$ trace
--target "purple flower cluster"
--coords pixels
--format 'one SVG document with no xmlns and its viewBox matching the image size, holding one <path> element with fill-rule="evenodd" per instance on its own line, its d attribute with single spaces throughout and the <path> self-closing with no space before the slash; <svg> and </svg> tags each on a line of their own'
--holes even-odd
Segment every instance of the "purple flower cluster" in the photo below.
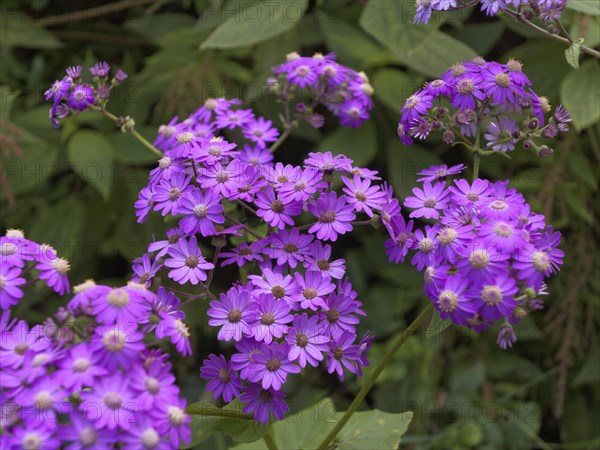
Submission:
<svg viewBox="0 0 600 450">
<path fill-rule="evenodd" d="M 334 52 L 326 55 L 317 53 L 311 57 L 302 57 L 295 52 L 287 55 L 286 62 L 271 69 L 274 76 L 268 80 L 267 85 L 270 89 L 280 95 L 282 101 L 287 102 L 297 95 L 296 89 L 307 89 L 309 98 L 308 102 L 300 102 L 296 104 L 297 119 L 305 120 L 316 129 L 324 125 L 324 117 L 314 111 L 315 107 L 320 104 L 324 105 L 327 109 L 339 118 L 342 125 L 348 127 L 358 127 L 369 118 L 369 113 L 373 106 L 372 96 L 374 91 L 365 73 L 355 71 L 336 62 Z"/>
<path fill-rule="evenodd" d="M 150 349 L 143 337 L 168 338 L 184 356 L 190 353 L 189 334 L 183 320 L 184 314 L 179 308 L 179 300 L 162 288 L 155 294 L 147 290 L 144 284 L 133 282 L 119 288 L 97 285 L 91 280 L 74 287 L 75 294 L 68 304 L 41 325 L 30 326 L 23 320 L 10 319 L 11 309 L 24 296 L 25 274 L 34 268 L 39 273 L 35 281 L 42 280 L 61 295 L 69 291 L 69 282 L 65 275 L 69 268 L 68 261 L 58 257 L 51 247 L 30 241 L 19 230 L 8 230 L 6 236 L 0 238 L 0 295 L 2 312 L 0 318 L 0 429 L 0 448 L 119 448 L 144 448 L 148 449 L 179 448 L 180 442 L 190 442 L 189 418 L 185 412 L 185 402 L 180 397 L 167 355 L 158 349 Z"/>
<path fill-rule="evenodd" d="M 540 157 L 546 157 L 554 152 L 550 147 L 536 143 L 541 139 L 553 139 L 560 133 L 568 130 L 571 119 L 562 106 L 558 106 L 547 122 L 545 115 L 552 109 L 546 97 L 538 96 L 531 88 L 531 82 L 523 72 L 522 64 L 516 60 L 511 60 L 504 64 L 488 62 L 479 57 L 473 60 L 454 65 L 438 79 L 430 82 L 410 96 L 401 110 L 401 118 L 397 133 L 405 145 L 411 145 L 414 138 L 425 139 L 433 132 L 440 132 L 445 142 L 450 145 L 462 144 L 479 153 L 511 152 L 521 140 L 524 149 L 534 149 Z M 483 135 L 484 145 L 480 144 L 480 130 L 484 130 Z"/>
<path fill-rule="evenodd" d="M 107 102 L 112 88 L 118 86 L 127 78 L 127 74 L 121 70 L 117 70 L 109 84 L 108 79 L 110 71 L 110 66 L 105 62 L 99 62 L 88 69 L 93 79 L 95 85 L 84 83 L 81 78 L 83 69 L 82 66 L 77 66 L 66 68 L 66 75 L 60 80 L 56 80 L 52 85 L 45 93 L 45 100 L 53 102 L 49 115 L 52 125 L 58 128 L 58 120 L 66 117 L 75 112 L 80 112 L 95 106 L 104 106 Z"/>
<path fill-rule="evenodd" d="M 530 312 L 544 307 L 538 296 L 545 293 L 545 280 L 560 268 L 564 254 L 559 248 L 561 234 L 545 224 L 544 216 L 533 212 L 520 193 L 508 187 L 508 181 L 491 182 L 477 178 L 471 183 L 464 179 L 456 179 L 451 183 L 445 180 L 448 174 L 457 174 L 463 169 L 441 166 L 424 171 L 423 185 L 413 189 L 413 195 L 405 199 L 404 206 L 412 210 L 410 218 L 423 217 L 436 220 L 433 225 L 427 225 L 422 229 L 414 229 L 413 220 L 406 221 L 400 213 L 393 215 L 386 224 L 390 237 L 385 244 L 390 260 L 397 263 L 404 260 L 410 251 L 412 255 L 411 264 L 424 273 L 425 285 L 424 292 L 432 301 L 443 319 L 450 319 L 453 323 L 466 326 L 480 332 L 498 321 L 501 327 L 498 342 L 502 349 L 511 346 L 516 340 L 512 327 L 519 322 Z"/>
<path fill-rule="evenodd" d="M 547 22 L 560 18 L 562 12 L 567 4 L 567 0 L 480 0 L 481 10 L 489 16 L 496 16 L 499 12 L 509 10 L 514 14 L 518 14 L 527 19 L 538 18 Z M 414 23 L 428 23 L 431 17 L 432 11 L 449 11 L 456 10 L 473 6 L 473 2 L 469 2 L 465 0 L 416 0 L 416 10 L 414 18 Z"/>
</svg>

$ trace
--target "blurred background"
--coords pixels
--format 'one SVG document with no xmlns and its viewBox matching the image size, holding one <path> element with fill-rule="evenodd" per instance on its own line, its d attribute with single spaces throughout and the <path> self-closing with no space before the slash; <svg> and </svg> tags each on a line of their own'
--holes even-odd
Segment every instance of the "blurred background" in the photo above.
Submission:
<svg viewBox="0 0 600 450">
<path fill-rule="evenodd" d="M 170 226 L 155 217 L 142 225 L 136 223 L 133 204 L 157 157 L 105 119 L 90 112 L 63 120 L 59 131 L 52 128 L 42 93 L 72 65 L 89 66 L 101 59 L 130 73 L 126 82 L 113 93 L 108 109 L 115 114 L 133 116 L 138 130 L 152 142 L 158 127 L 176 115 L 182 120 L 211 96 L 239 97 L 259 113 L 277 122 L 278 106 L 263 90 L 264 79 L 290 53 L 336 52 L 339 62 L 367 73 L 375 89 L 376 106 L 369 122 L 359 129 L 344 129 L 331 119 L 321 131 L 301 126 L 275 155 L 281 161 L 298 161 L 314 149 L 346 153 L 358 164 L 381 171 L 402 198 L 412 189 L 418 171 L 435 163 L 471 163 L 468 152 L 431 139 L 421 145 L 404 147 L 395 136 L 399 112 L 408 94 L 455 63 L 478 55 L 505 63 L 509 57 L 520 59 L 538 94 L 547 96 L 553 106 L 563 103 L 572 115 L 574 128 L 553 144 L 555 154 L 545 160 L 518 148 L 511 159 L 484 157 L 480 177 L 511 180 L 511 186 L 521 191 L 536 210 L 563 233 L 566 256 L 563 271 L 552 279 L 544 310 L 527 319 L 517 328 L 518 344 L 504 352 L 497 347 L 494 329 L 480 336 L 453 327 L 432 338 L 422 332 L 410 338 L 367 398 L 370 407 L 392 412 L 415 410 L 415 417 L 402 445 L 407 448 L 511 448 L 600 448 L 599 244 L 598 170 L 600 159 L 600 65 L 586 56 L 577 71 L 565 61 L 564 47 L 502 18 L 489 18 L 473 9 L 435 15 L 428 26 L 413 26 L 414 3 L 402 0 L 176 1 L 97 1 L 5 0 L 1 1 L 0 80 L 0 228 L 19 227 L 33 240 L 52 244 L 73 265 L 69 276 L 74 285 L 93 277 L 97 282 L 120 285 L 131 277 L 131 261 L 145 252 L 147 243 Z M 422 279 L 411 266 L 387 264 L 382 233 L 362 229 L 337 244 L 336 252 L 346 258 L 350 277 L 368 315 L 360 326 L 377 336 L 369 357 L 374 364 L 385 349 L 385 342 L 405 328 L 423 306 Z M 203 359 L 211 352 L 229 351 L 206 325 L 206 304 L 198 302 L 187 307 L 187 322 L 192 330 L 193 358 L 173 360 L 182 390 L 189 401 L 209 400 L 197 372 Z M 330 395 L 339 410 L 345 410 L 361 383 L 352 377 L 343 384 L 321 368 L 290 380 L 287 397 L 299 409 Z M 600 2 L 571 0 L 562 20 L 573 38 L 583 37 L 590 48 L 600 44 Z M 14 313 L 33 323 L 53 314 L 66 301 L 34 285 Z M 225 290 L 237 276 L 236 270 L 221 270 L 213 284 L 217 290 Z M 217 433 L 197 448 L 226 448 L 229 438 Z"/>
</svg>

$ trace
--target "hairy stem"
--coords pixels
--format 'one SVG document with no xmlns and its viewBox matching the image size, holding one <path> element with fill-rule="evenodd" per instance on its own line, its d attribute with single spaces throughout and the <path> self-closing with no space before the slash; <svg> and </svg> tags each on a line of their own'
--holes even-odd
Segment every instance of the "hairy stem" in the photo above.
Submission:
<svg viewBox="0 0 600 450">
<path fill-rule="evenodd" d="M 361 403 L 373 386 L 385 367 L 389 364 L 400 347 L 405 343 L 409 336 L 413 334 L 425 318 L 429 316 L 433 308 L 433 303 L 429 303 L 427 307 L 419 314 L 403 333 L 401 333 L 386 352 L 381 360 L 371 373 L 347 410 L 337 424 L 328 434 L 317 448 L 317 450 L 325 450 L 338 434 L 350 419 Z"/>
</svg>

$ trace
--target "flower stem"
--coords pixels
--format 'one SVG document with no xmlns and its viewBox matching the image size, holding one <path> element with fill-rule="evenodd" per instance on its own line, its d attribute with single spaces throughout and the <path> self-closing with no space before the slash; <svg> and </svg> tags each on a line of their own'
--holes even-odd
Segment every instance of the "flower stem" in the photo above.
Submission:
<svg viewBox="0 0 600 450">
<path fill-rule="evenodd" d="M 477 179 L 479 174 L 479 171 L 481 156 L 479 152 L 475 152 L 477 153 L 474 153 L 473 170 L 473 180 Z"/>
<path fill-rule="evenodd" d="M 268 430 L 263 436 L 263 440 L 264 440 L 269 450 L 278 450 L 274 437 L 274 431 L 272 425 Z"/>
<path fill-rule="evenodd" d="M 191 415 L 198 415 L 212 417 L 221 417 L 228 418 L 245 421 L 245 420 L 254 421 L 254 416 L 249 414 L 244 414 L 237 410 L 229 409 L 222 409 L 214 406 L 210 404 L 200 403 L 190 405 L 186 408 L 186 412 Z"/>
<path fill-rule="evenodd" d="M 429 303 L 427 307 L 419 314 L 403 333 L 401 333 L 386 352 L 381 360 L 371 373 L 347 410 L 337 424 L 328 434 L 317 448 L 317 450 L 325 450 L 338 434 L 350 419 L 354 413 L 373 386 L 384 369 L 390 362 L 398 350 L 403 345 L 410 335 L 412 335 L 425 318 L 429 316 L 433 308 L 433 303 Z"/>
<path fill-rule="evenodd" d="M 288 124 L 283 132 L 278 139 L 270 148 L 270 153 L 274 153 L 277 149 L 278 147 L 282 145 L 284 141 L 285 141 L 292 131 L 292 126 Z"/>
</svg>

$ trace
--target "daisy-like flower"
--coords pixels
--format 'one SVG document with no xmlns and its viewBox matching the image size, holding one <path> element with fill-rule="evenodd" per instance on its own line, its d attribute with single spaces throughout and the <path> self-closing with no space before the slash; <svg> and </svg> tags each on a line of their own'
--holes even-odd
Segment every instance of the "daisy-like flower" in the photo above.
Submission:
<svg viewBox="0 0 600 450">
<path fill-rule="evenodd" d="M 275 142 L 279 135 L 278 129 L 272 127 L 272 123 L 270 120 L 266 120 L 262 117 L 259 117 L 251 121 L 243 127 L 244 135 L 245 137 L 263 147 L 269 142 Z"/>
<path fill-rule="evenodd" d="M 455 186 L 451 186 L 448 188 L 452 195 L 452 201 L 462 205 L 470 205 L 477 206 L 486 200 L 489 196 L 489 181 L 477 178 L 470 185 L 467 180 L 463 179 L 454 180 Z"/>
<path fill-rule="evenodd" d="M 527 245 L 526 237 L 524 231 L 518 228 L 518 222 L 515 220 L 498 220 L 496 221 L 487 221 L 482 224 L 478 231 L 479 237 L 484 241 L 506 253 L 511 254 L 519 251 Z"/>
<path fill-rule="evenodd" d="M 515 279 L 503 273 L 490 283 L 483 283 L 478 289 L 469 291 L 466 295 L 475 301 L 479 305 L 478 314 L 485 320 L 498 320 L 504 317 L 510 317 L 516 305 L 514 297 L 518 290 Z"/>
<path fill-rule="evenodd" d="M 167 180 L 162 180 L 159 185 L 155 187 L 154 192 L 151 197 L 151 198 L 154 203 L 154 211 L 160 211 L 163 216 L 177 213 L 179 204 L 182 197 L 191 187 L 190 186 L 191 177 L 187 176 L 183 173 L 175 173 Z"/>
<path fill-rule="evenodd" d="M 254 292 L 259 293 L 272 294 L 276 300 L 284 300 L 291 305 L 294 304 L 292 297 L 300 292 L 300 288 L 290 275 L 285 275 L 281 273 L 267 268 L 262 268 L 262 277 L 258 275 L 249 275 L 248 277 L 252 282 L 254 286 Z"/>
<path fill-rule="evenodd" d="M 293 64 L 289 65 L 288 72 L 288 80 L 290 84 L 293 84 L 301 88 L 306 88 L 307 86 L 311 86 L 315 84 L 318 78 L 318 74 L 316 68 L 319 66 L 309 58 L 301 58 Z"/>
<path fill-rule="evenodd" d="M 250 372 L 250 365 L 254 360 L 254 356 L 262 352 L 263 344 L 257 341 L 254 338 L 250 337 L 248 338 L 244 338 L 240 341 L 235 343 L 235 347 L 238 353 L 234 353 L 231 357 L 231 360 L 233 367 L 236 371 L 240 371 L 240 377 L 243 379 L 248 379 Z"/>
<path fill-rule="evenodd" d="M 69 105 L 71 108 L 80 111 L 84 110 L 94 103 L 94 91 L 92 87 L 84 84 L 80 84 L 75 86 L 71 92 L 68 99 Z"/>
<path fill-rule="evenodd" d="M 421 115 L 425 115 L 427 111 L 432 105 L 432 96 L 425 91 L 419 90 L 409 97 L 401 109 L 401 122 L 404 124 L 410 124 Z"/>
<path fill-rule="evenodd" d="M 424 117 L 420 117 L 411 122 L 409 132 L 411 136 L 421 140 L 426 139 L 429 135 L 433 128 L 432 123 L 428 119 Z"/>
<path fill-rule="evenodd" d="M 523 89 L 513 84 L 505 66 L 501 64 L 490 61 L 482 72 L 483 79 L 481 84 L 486 96 L 491 96 L 493 100 L 493 104 L 502 105 L 515 102 L 515 94 L 520 95 L 524 93 Z M 495 1 L 500 2 L 503 0 L 492 0 Z"/>
<path fill-rule="evenodd" d="M 210 270 L 214 269 L 214 265 L 206 261 L 202 255 L 200 248 L 198 246 L 196 237 L 192 236 L 188 240 L 184 239 L 180 239 L 175 245 L 169 248 L 168 254 L 171 258 L 165 260 L 165 266 L 172 269 L 169 273 L 168 276 L 180 284 L 184 284 L 188 282 L 195 285 L 202 281 L 206 281 L 207 277 L 206 270 Z"/>
<path fill-rule="evenodd" d="M 21 269 L 17 267 L 12 267 L 7 264 L 2 263 L 0 266 L 0 307 L 2 310 L 6 310 L 20 301 L 24 294 L 19 286 L 25 285 L 26 280 L 20 276 L 21 274 Z"/>
<path fill-rule="evenodd" d="M 343 154 L 334 155 L 329 151 L 327 152 L 312 152 L 308 154 L 308 158 L 304 160 L 305 166 L 314 167 L 327 174 L 336 171 L 343 171 L 350 172 L 352 169 L 352 160 Z"/>
<path fill-rule="evenodd" d="M 514 138 L 514 133 L 519 134 L 519 129 L 516 125 L 515 121 L 503 116 L 500 122 L 494 121 L 490 122 L 487 128 L 487 132 L 483 137 L 488 141 L 486 145 L 494 150 L 505 153 L 505 152 L 514 150 L 516 142 L 518 142 L 518 138 Z"/>
<path fill-rule="evenodd" d="M 307 363 L 316 368 L 320 361 L 324 359 L 323 353 L 328 351 L 329 336 L 320 333 L 323 327 L 319 325 L 319 321 L 317 316 L 310 317 L 305 313 L 300 315 L 294 315 L 293 324 L 289 329 L 285 339 L 289 346 L 288 357 L 290 361 L 298 361 L 300 367 L 304 368 Z"/>
<path fill-rule="evenodd" d="M 345 260 L 341 259 L 330 261 L 332 249 L 329 244 L 324 244 L 320 241 L 315 241 L 312 245 L 310 251 L 306 256 L 305 265 L 308 271 L 320 272 L 324 275 L 336 279 L 341 279 L 345 272 Z"/>
<path fill-rule="evenodd" d="M 240 165 L 238 160 L 234 160 L 227 165 L 227 166 L 217 163 L 205 169 L 201 169 L 199 174 L 198 179 L 204 189 L 209 189 L 214 190 L 215 193 L 227 198 L 234 196 L 237 193 L 240 186 L 239 180 L 240 172 Z"/>
<path fill-rule="evenodd" d="M 417 251 L 411 260 L 411 264 L 416 266 L 417 270 L 421 271 L 424 267 L 432 265 L 436 257 L 436 253 L 439 243 L 437 239 L 437 234 L 439 230 L 439 225 L 436 224 L 432 227 L 426 224 L 424 231 L 420 229 L 417 229 L 414 234 L 415 242 L 414 246 Z"/>
<path fill-rule="evenodd" d="M 357 212 L 364 211 L 369 217 L 373 217 L 374 214 L 372 209 L 380 210 L 385 194 L 378 186 L 371 186 L 371 181 L 368 179 L 363 179 L 355 174 L 352 180 L 346 177 L 342 177 L 342 180 L 345 186 L 342 191 L 347 195 L 347 202 L 352 205 Z"/>
<path fill-rule="evenodd" d="M 134 260 L 133 263 L 132 269 L 134 273 L 132 280 L 133 281 L 143 284 L 147 287 L 150 287 L 152 283 L 152 280 L 160 268 L 162 268 L 162 264 L 158 258 L 156 258 L 152 261 L 149 254 L 144 254 L 143 256 Z"/>
<path fill-rule="evenodd" d="M 177 212 L 185 216 L 180 222 L 180 227 L 188 234 L 194 234 L 199 233 L 203 236 L 210 236 L 214 234 L 215 230 L 214 223 L 220 224 L 224 223 L 223 211 L 224 209 L 221 203 L 221 197 L 214 194 L 211 189 L 207 189 L 204 193 L 198 188 L 194 188 L 186 193 L 180 200 Z"/>
<path fill-rule="evenodd" d="M 266 244 L 264 241 L 257 241 L 250 244 L 243 242 L 228 252 L 221 252 L 220 257 L 226 259 L 220 264 L 224 266 L 236 263 L 240 268 L 249 262 L 254 261 L 263 262 L 263 257 L 260 253 L 264 248 Z"/>
<path fill-rule="evenodd" d="M 307 271 L 304 276 L 297 271 L 294 275 L 296 283 L 300 287 L 300 292 L 292 296 L 292 299 L 299 304 L 301 309 L 310 309 L 314 311 L 320 308 L 328 309 L 325 299 L 329 294 L 335 290 L 335 285 L 332 283 L 330 278 L 325 276 L 320 272 Z"/>
<path fill-rule="evenodd" d="M 475 74 L 468 75 L 468 74 L 456 82 L 456 89 L 453 93 L 450 100 L 453 107 L 461 109 L 465 109 L 472 110 L 476 109 L 477 101 L 483 101 L 486 96 L 480 88 L 480 76 Z"/>
<path fill-rule="evenodd" d="M 302 209 L 302 203 L 297 201 L 285 202 L 276 196 L 274 189 L 270 185 L 266 185 L 265 190 L 257 192 L 255 203 L 257 207 L 257 215 L 263 218 L 270 226 L 282 229 L 289 225 L 291 226 L 295 223 L 292 217 L 300 214 Z"/>
<path fill-rule="evenodd" d="M 293 201 L 303 201 L 307 200 L 318 190 L 325 187 L 326 183 L 322 181 L 322 174 L 316 169 L 310 167 L 301 171 L 297 177 L 295 177 L 293 181 L 286 182 L 282 184 L 279 190 L 279 198 L 284 202 L 289 203 Z"/>
<path fill-rule="evenodd" d="M 415 241 L 413 231 L 413 222 L 411 219 L 407 224 L 401 214 L 394 215 L 389 221 L 384 223 L 391 238 L 383 242 L 389 257 L 390 262 L 395 262 L 396 264 L 404 260 L 409 250 L 414 247 Z"/>
<path fill-rule="evenodd" d="M 60 295 L 63 295 L 70 290 L 70 284 L 66 275 L 70 268 L 70 264 L 66 259 L 58 257 L 53 249 L 46 245 L 42 250 L 38 258 L 38 262 L 35 268 L 39 270 L 39 278 L 46 281 L 47 285 Z"/>
<path fill-rule="evenodd" d="M 255 297 L 256 309 L 253 313 L 252 317 L 248 322 L 252 330 L 252 334 L 257 341 L 262 341 L 269 345 L 273 340 L 273 338 L 279 339 L 287 332 L 289 323 L 294 319 L 290 312 L 290 305 L 285 301 L 279 300 L 275 300 L 272 294 L 261 294 Z"/>
<path fill-rule="evenodd" d="M 185 356 L 191 355 L 190 333 L 187 325 L 183 322 L 183 318 L 173 314 L 169 314 L 166 310 L 159 313 L 160 319 L 155 331 L 156 337 L 159 339 L 169 337 L 172 344 L 174 344 L 178 352 Z"/>
<path fill-rule="evenodd" d="M 418 182 L 433 182 L 439 180 L 445 180 L 449 176 L 456 175 L 462 172 L 465 168 L 465 164 L 460 164 L 449 168 L 447 165 L 443 164 L 438 166 L 433 166 L 418 173 L 418 175 L 423 176 L 416 181 Z"/>
<path fill-rule="evenodd" d="M 233 129 L 237 127 L 243 127 L 250 123 L 254 119 L 254 115 L 251 109 L 242 109 L 234 110 L 228 109 L 226 110 L 217 110 L 217 113 L 215 121 L 217 125 L 217 127 L 222 129 L 224 128 Z"/>
<path fill-rule="evenodd" d="M 45 421 L 39 420 L 26 420 L 20 425 L 15 427 L 12 431 L 12 436 L 8 437 L 4 442 L 0 436 L 0 443 L 4 446 L 1 448 L 16 449 L 32 449 L 47 450 L 59 448 L 61 443 L 57 438 L 52 427 L 48 425 Z"/>
<path fill-rule="evenodd" d="M 151 189 L 147 187 L 143 187 L 139 193 L 138 200 L 134 203 L 134 207 L 136 211 L 137 223 L 144 223 L 148 215 L 152 209 L 154 205 L 153 197 L 153 193 Z"/>
<path fill-rule="evenodd" d="M 220 137 L 214 137 L 203 142 L 197 147 L 192 150 L 192 156 L 194 160 L 208 165 L 212 165 L 225 159 L 237 156 L 239 152 L 231 150 L 237 147 L 237 144 L 228 142 Z"/>
<path fill-rule="evenodd" d="M 103 366 L 98 363 L 98 355 L 91 352 L 88 344 L 84 342 L 72 346 L 69 350 L 66 357 L 60 360 L 56 376 L 60 379 L 63 386 L 76 392 L 82 389 L 82 387 L 93 387 L 96 377 L 101 377 L 108 374 L 107 370 Z"/>
<path fill-rule="evenodd" d="M 56 80 L 53 84 L 44 94 L 45 100 L 47 101 L 53 98 L 56 105 L 61 99 L 67 95 L 73 83 L 72 77 L 67 76 L 60 80 Z"/>
<path fill-rule="evenodd" d="M 327 359 L 327 367 L 328 373 L 336 372 L 340 378 L 341 381 L 344 381 L 344 368 L 353 373 L 357 372 L 356 362 L 361 358 L 361 351 L 359 346 L 354 343 L 356 339 L 356 335 L 348 331 L 345 331 L 329 344 L 329 351 Z"/>
<path fill-rule="evenodd" d="M 167 442 L 164 435 L 156 422 L 149 417 L 142 414 L 140 420 L 136 420 L 133 426 L 123 435 L 122 440 L 125 448 L 137 448 L 147 450 L 166 448 L 170 446 Z"/>
<path fill-rule="evenodd" d="M 456 262 L 462 276 L 471 280 L 476 283 L 485 282 L 491 282 L 508 269 L 508 262 L 510 255 L 507 254 L 478 240 L 464 247 L 461 251 L 463 257 Z"/>
<path fill-rule="evenodd" d="M 101 326 L 95 329 L 91 338 L 90 349 L 91 352 L 98 352 L 100 363 L 109 370 L 114 372 L 117 367 L 128 369 L 136 360 L 144 347 L 142 340 L 143 336 L 137 329 L 137 322 L 130 322 L 128 323 L 119 323 L 109 326 Z"/>
<path fill-rule="evenodd" d="M 230 402 L 240 394 L 241 382 L 236 371 L 234 370 L 232 362 L 227 360 L 223 355 L 218 356 L 211 354 L 204 362 L 200 370 L 200 377 L 208 381 L 206 388 L 213 392 L 213 399 L 217 400 L 221 395 L 226 403 Z"/>
<path fill-rule="evenodd" d="M 356 128 L 360 127 L 369 117 L 369 107 L 358 99 L 346 99 L 339 107 L 338 114 L 337 114 L 340 119 L 340 123 L 342 126 Z"/>
<path fill-rule="evenodd" d="M 269 150 L 268 148 L 262 147 L 258 145 L 251 146 L 253 145 L 246 144 L 243 149 L 240 153 L 238 157 L 241 162 L 255 166 L 269 166 L 272 162 L 274 158 L 273 154 Z"/>
<path fill-rule="evenodd" d="M 511 347 L 518 340 L 511 325 L 504 325 L 500 330 L 498 334 L 497 341 L 498 346 L 504 350 Z"/>
<path fill-rule="evenodd" d="M 437 242 L 437 248 L 438 256 L 440 255 L 452 263 L 455 263 L 461 255 L 461 249 L 468 245 L 475 237 L 474 228 L 471 224 L 466 225 L 447 225 L 439 228 L 436 236 Z"/>
<path fill-rule="evenodd" d="M 257 306 L 255 302 L 251 301 L 249 291 L 243 287 L 233 287 L 224 294 L 220 294 L 220 301 L 211 301 L 209 309 L 207 313 L 210 318 L 209 325 L 214 326 L 221 326 L 218 335 L 218 339 L 226 341 L 231 340 L 240 341 L 244 335 L 248 336 L 252 335 L 252 330 L 248 322 L 252 320 Z"/>
<path fill-rule="evenodd" d="M 90 74 L 94 77 L 102 78 L 106 78 L 108 75 L 110 71 L 110 65 L 105 61 L 100 61 L 95 64 L 91 67 L 89 69 Z"/>
<path fill-rule="evenodd" d="M 263 345 L 262 351 L 254 356 L 253 361 L 250 365 L 250 370 L 249 381 L 254 382 L 260 382 L 263 389 L 267 389 L 272 388 L 279 391 L 285 382 L 289 373 L 300 373 L 300 367 L 288 359 L 289 346 L 286 343 L 280 344 L 274 342 L 269 345 Z"/>
<path fill-rule="evenodd" d="M 287 405 L 283 399 L 286 393 L 271 388 L 267 389 L 262 388 L 259 383 L 243 386 L 240 399 L 245 405 L 243 411 L 246 414 L 254 413 L 254 417 L 255 421 L 266 424 L 273 417 L 278 420 L 282 420 L 288 409 Z"/>
<path fill-rule="evenodd" d="M 459 275 L 452 275 L 447 277 L 444 284 L 439 289 L 435 296 L 434 305 L 439 312 L 442 319 L 450 318 L 453 323 L 465 325 L 468 318 L 477 313 L 478 305 L 465 296 L 465 292 L 468 286 L 468 280 Z"/>
<path fill-rule="evenodd" d="M 63 441 L 72 442 L 65 448 L 69 450 L 100 448 L 110 448 L 115 441 L 119 439 L 119 433 L 117 430 L 97 429 L 95 420 L 90 420 L 78 411 L 75 411 L 69 414 L 69 423 L 60 426 L 55 435 Z M 91 418 L 95 418 L 99 412 L 90 410 L 89 413 Z"/>
<path fill-rule="evenodd" d="M 168 251 L 171 247 L 175 246 L 184 235 L 184 232 L 178 228 L 172 228 L 166 231 L 166 235 L 167 239 L 153 242 L 148 245 L 148 252 L 151 253 L 157 252 L 155 259 L 158 260 L 164 256 Z"/>
<path fill-rule="evenodd" d="M 297 228 L 292 228 L 288 230 L 281 230 L 280 232 L 271 234 L 266 240 L 270 247 L 265 248 L 264 253 L 271 258 L 276 259 L 277 265 L 283 266 L 287 264 L 292 268 L 296 267 L 298 263 L 304 261 L 306 256 L 310 251 L 310 245 L 313 240 L 313 236 L 305 234 L 301 234 Z"/>
<path fill-rule="evenodd" d="M 439 182 L 432 185 L 429 181 L 423 183 L 423 189 L 417 188 L 412 189 L 414 196 L 407 196 L 403 205 L 416 210 L 409 215 L 412 218 L 424 217 L 428 219 L 439 219 L 440 211 L 447 207 L 449 199 L 449 191 L 447 190 L 444 182 Z"/>
<path fill-rule="evenodd" d="M 359 323 L 359 319 L 355 314 L 364 314 L 360 309 L 360 303 L 349 296 L 343 294 L 331 294 L 326 300 L 327 308 L 323 311 L 319 311 L 317 315 L 320 323 L 321 332 L 335 338 L 339 336 L 346 331 L 355 333 L 355 326 Z"/>
<path fill-rule="evenodd" d="M 185 399 L 178 399 L 170 404 L 162 411 L 157 411 L 157 416 L 161 419 L 163 423 L 167 424 L 164 433 L 168 435 L 171 442 L 174 448 L 178 448 L 182 443 L 189 444 L 191 436 L 191 429 L 189 425 L 191 418 L 185 411 L 186 407 L 186 403 Z"/>
<path fill-rule="evenodd" d="M 528 285 L 538 289 L 542 286 L 545 277 L 559 270 L 559 266 L 563 263 L 564 252 L 560 249 L 552 247 L 542 248 L 537 248 L 532 245 L 530 245 L 514 255 L 515 261 L 512 267 L 517 270 L 517 277 Z"/>
<path fill-rule="evenodd" d="M 307 205 L 310 213 L 317 217 L 318 221 L 309 228 L 309 233 L 315 233 L 318 239 L 336 241 L 339 234 L 344 234 L 352 230 L 352 222 L 356 217 L 353 211 L 353 206 L 348 204 L 346 196 L 342 195 L 339 198 L 335 192 L 322 193 L 316 203 Z"/>
<path fill-rule="evenodd" d="M 140 291 L 124 287 L 112 289 L 103 286 L 96 288 L 97 294 L 91 303 L 93 314 L 100 323 L 109 324 L 118 323 L 134 323 L 141 317 L 148 314 L 148 305 Z"/>
</svg>

